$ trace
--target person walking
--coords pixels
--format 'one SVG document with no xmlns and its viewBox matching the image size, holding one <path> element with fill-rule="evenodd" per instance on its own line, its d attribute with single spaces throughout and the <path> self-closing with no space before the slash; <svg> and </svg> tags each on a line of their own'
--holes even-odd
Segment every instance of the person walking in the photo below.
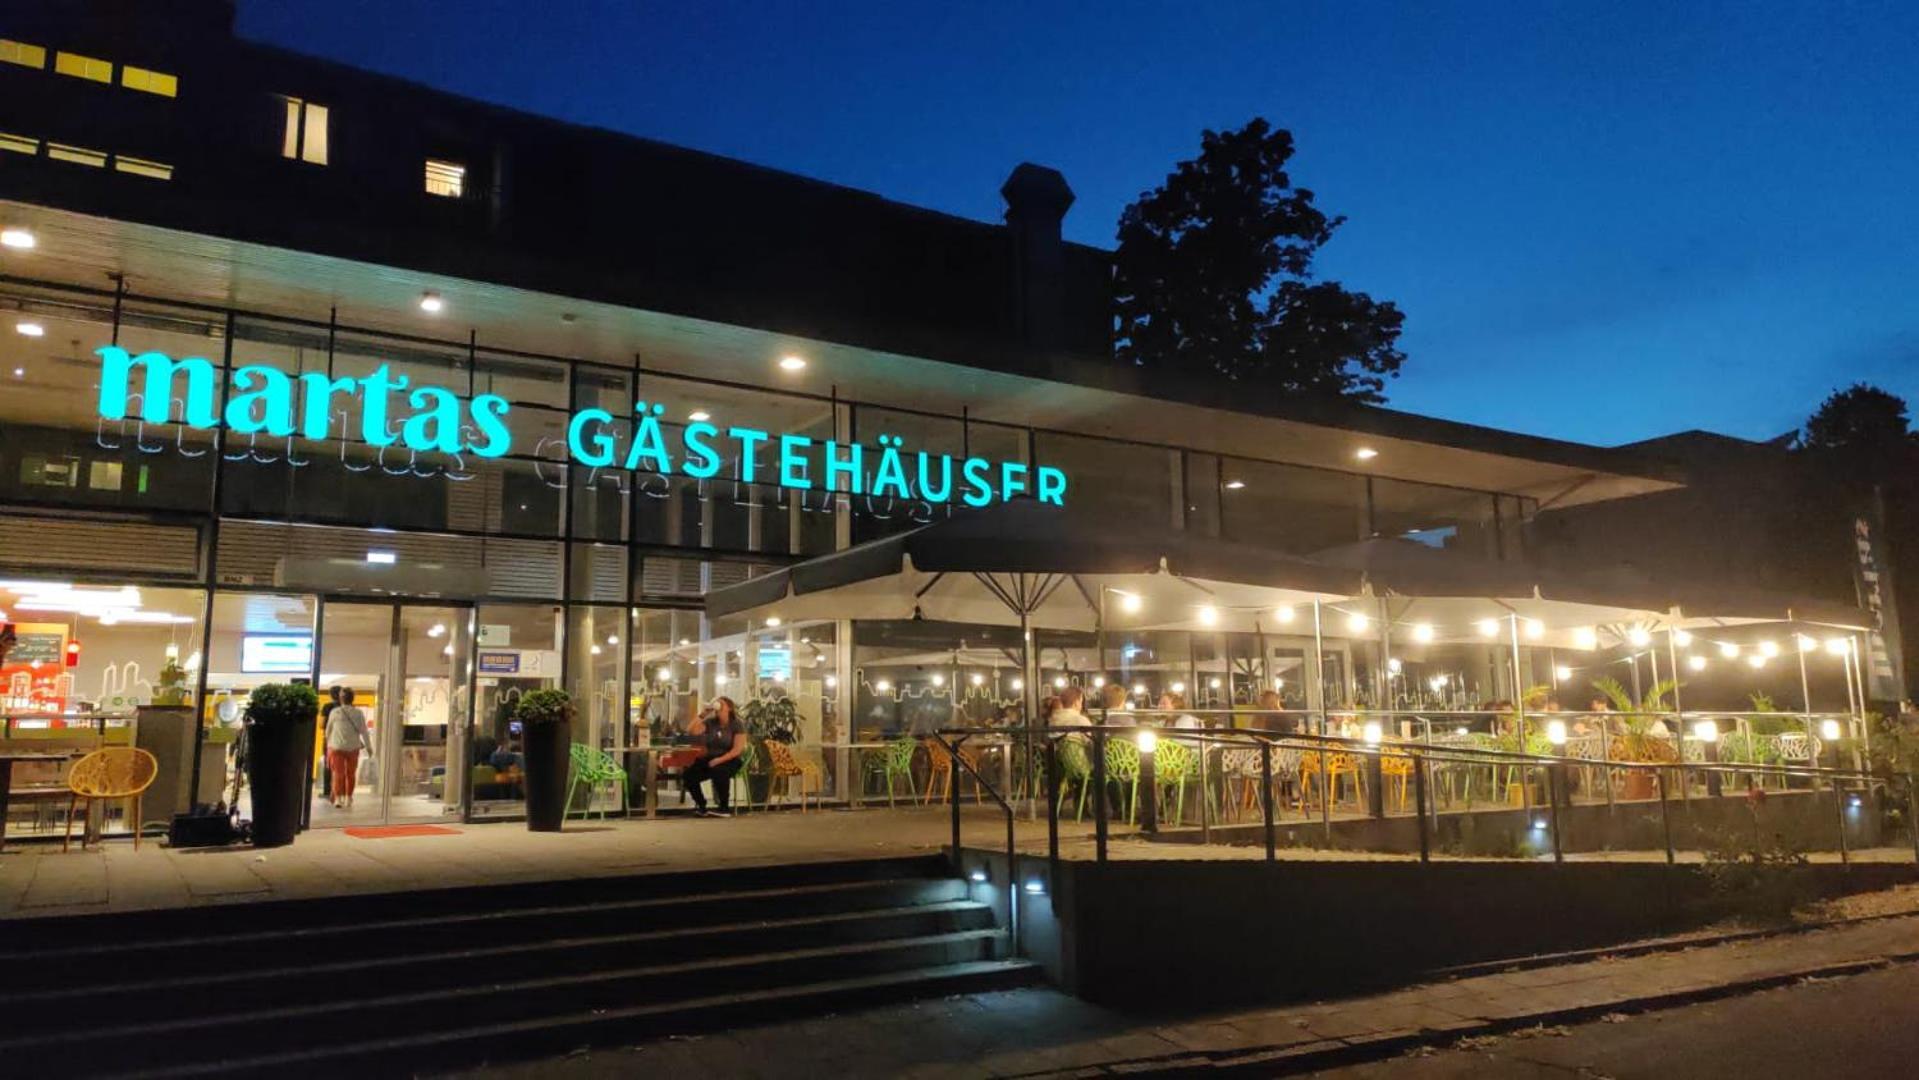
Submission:
<svg viewBox="0 0 1919 1080">
<path fill-rule="evenodd" d="M 371 756 L 371 744 L 367 723 L 362 711 L 353 704 L 355 694 L 351 688 L 337 687 L 333 690 L 338 704 L 328 711 L 325 728 L 325 741 L 331 788 L 331 804 L 336 808 L 351 808 L 360 754 L 363 749 Z"/>
<path fill-rule="evenodd" d="M 686 767 L 683 774 L 683 783 L 695 803 L 697 817 L 731 817 L 730 804 L 731 782 L 742 766 L 742 758 L 747 742 L 746 730 L 732 699 L 722 696 L 715 699 L 711 708 L 703 712 L 689 733 L 701 742 L 700 758 Z M 707 779 L 712 781 L 716 811 L 709 811 L 702 785 Z"/>
</svg>

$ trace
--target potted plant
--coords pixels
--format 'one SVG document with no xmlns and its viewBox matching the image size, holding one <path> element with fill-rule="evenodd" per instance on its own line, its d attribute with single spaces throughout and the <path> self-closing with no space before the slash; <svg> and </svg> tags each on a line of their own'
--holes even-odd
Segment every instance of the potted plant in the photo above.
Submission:
<svg viewBox="0 0 1919 1080">
<path fill-rule="evenodd" d="M 543 689 L 526 694 L 517 704 L 512 717 L 522 726 L 526 815 L 528 831 L 560 831 L 563 826 L 570 758 L 571 732 L 574 706 L 567 692 L 555 689 Z"/>
<path fill-rule="evenodd" d="M 769 798 L 772 766 L 771 756 L 763 745 L 770 740 L 790 745 L 797 741 L 800 719 L 796 705 L 790 697 L 782 696 L 754 699 L 741 707 L 740 715 L 754 750 L 754 766 L 748 777 L 749 794 L 753 802 L 763 803 Z"/>
<path fill-rule="evenodd" d="M 1666 698 L 1678 685 L 1674 680 L 1662 680 L 1646 690 L 1638 701 L 1616 679 L 1606 677 L 1594 681 L 1592 686 L 1609 701 L 1617 715 L 1621 731 L 1611 739 L 1610 754 L 1616 760 L 1656 764 L 1677 763 L 1679 756 L 1658 714 L 1667 711 Z M 1632 769 L 1625 772 L 1624 797 L 1628 799 L 1651 799 L 1657 793 L 1657 773 L 1648 769 Z"/>
<path fill-rule="evenodd" d="M 281 846 L 292 842 L 298 830 L 306 787 L 307 760 L 313 746 L 318 697 L 312 686 L 303 684 L 269 683 L 252 690 L 245 708 L 245 769 L 252 796 L 252 844 L 257 847 Z"/>
</svg>

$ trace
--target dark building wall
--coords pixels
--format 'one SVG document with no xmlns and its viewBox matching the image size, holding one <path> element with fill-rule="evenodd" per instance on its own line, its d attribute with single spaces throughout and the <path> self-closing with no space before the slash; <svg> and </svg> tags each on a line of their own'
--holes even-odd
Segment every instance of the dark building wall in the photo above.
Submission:
<svg viewBox="0 0 1919 1080">
<path fill-rule="evenodd" d="M 230 36 L 230 7 L 219 0 L 145 4 L 122 0 L 7 5 L 0 12 L 0 36 L 45 46 L 51 55 L 43 71 L 0 63 L 0 131 L 170 164 L 174 178 L 165 182 L 8 153 L 0 164 L 0 196 L 117 218 L 906 353 L 1022 371 L 1053 354 L 1105 357 L 1110 350 L 1106 253 L 1058 241 L 1057 205 L 1049 244 L 1025 242 L 1049 225 L 1025 219 L 1017 231 L 889 202 L 874 195 L 641 138 L 544 119 Z M 283 157 L 284 95 L 327 106 L 328 162 L 323 166 Z M 62 48 L 116 63 L 113 85 L 54 74 L 51 53 Z M 422 175 L 429 156 L 466 166 L 466 193 L 458 200 L 427 195 Z M 178 75 L 177 99 L 131 91 L 118 84 L 125 63 Z M 1036 296 L 1049 308 L 1040 318 L 1030 310 Z"/>
</svg>

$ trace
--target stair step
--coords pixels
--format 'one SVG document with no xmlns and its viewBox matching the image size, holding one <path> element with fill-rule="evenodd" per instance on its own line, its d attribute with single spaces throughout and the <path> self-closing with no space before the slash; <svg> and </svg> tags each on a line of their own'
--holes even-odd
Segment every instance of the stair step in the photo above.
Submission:
<svg viewBox="0 0 1919 1080">
<path fill-rule="evenodd" d="M 325 1070 L 329 1075 L 358 1068 L 378 1075 L 451 1068 L 465 1064 L 556 1056 L 587 1046 L 613 1046 L 649 1037 L 711 1030 L 715 1025 L 740 1026 L 742 1011 L 749 1006 L 756 1021 L 814 1014 L 835 1009 L 956 993 L 975 993 L 1029 984 L 1039 978 L 1039 968 L 1032 961 L 1012 959 L 955 963 L 626 1007 L 572 1012 L 478 1027 L 462 1027 L 352 1042 L 333 1041 L 302 1050 L 223 1058 L 207 1055 L 188 1062 L 143 1066 L 107 1073 L 71 1072 L 67 1074 L 141 1080 L 210 1075 L 283 1077 Z"/>
<path fill-rule="evenodd" d="M 581 936 L 567 923 L 553 928 L 564 933 L 546 940 L 440 951 L 388 953 L 289 966 L 264 966 L 134 979 L 121 972 L 108 975 L 115 981 L 47 990 L 44 985 L 0 994 L 0 1035 L 10 1026 L 4 1017 L 35 1015 L 38 1032 L 57 1030 L 68 1017 L 72 1025 L 92 1025 L 98 1015 L 139 1015 L 146 1019 L 190 1014 L 204 1005 L 194 995 L 211 992 L 259 1009 L 355 994 L 372 984 L 392 994 L 490 984 L 505 964 L 546 974 L 576 974 L 728 956 L 764 956 L 796 945 L 915 938 L 994 927 L 991 907 L 975 901 L 946 902 L 714 925 Z"/>
<path fill-rule="evenodd" d="M 1005 938 L 1000 930 L 969 930 L 919 937 L 789 950 L 773 954 L 731 957 L 526 979 L 413 993 L 385 994 L 267 1009 L 235 1008 L 231 999 L 209 993 L 210 1014 L 121 1025 L 100 1024 L 69 1032 L 38 1032 L 0 1041 L 0 1061 L 18 1062 L 42 1059 L 64 1072 L 133 1071 L 171 1053 L 221 1046 L 248 1057 L 283 1045 L 324 1046 L 347 1034 L 373 1042 L 419 1036 L 437 1017 L 488 1030 L 551 1020 L 537 1014 L 545 1002 L 572 1014 L 605 1015 L 630 1010 L 684 1008 L 680 995 L 724 999 L 764 988 L 862 979 L 906 969 L 933 968 L 990 960 Z"/>
<path fill-rule="evenodd" d="M 755 910 L 767 908 L 771 917 L 945 903 L 967 898 L 963 881 L 918 877 L 841 882 L 691 895 L 679 895 L 518 908 L 461 914 L 416 916 L 350 925 L 297 926 L 273 931 L 217 933 L 91 945 L 30 948 L 0 953 L 0 971 L 27 965 L 43 974 L 32 991 L 0 989 L 0 1005 L 15 997 L 31 999 L 61 988 L 82 988 L 105 965 L 122 974 L 178 975 L 231 973 L 234 950 L 246 950 L 249 965 L 293 965 L 302 959 L 348 951 L 367 954 L 465 946 L 474 941 L 509 943 L 549 940 L 557 926 L 570 936 L 626 930 L 635 925 L 697 922 L 709 908 L 719 904 L 734 921 L 750 921 Z M 202 912 L 203 921 L 217 919 L 224 912 Z"/>
</svg>

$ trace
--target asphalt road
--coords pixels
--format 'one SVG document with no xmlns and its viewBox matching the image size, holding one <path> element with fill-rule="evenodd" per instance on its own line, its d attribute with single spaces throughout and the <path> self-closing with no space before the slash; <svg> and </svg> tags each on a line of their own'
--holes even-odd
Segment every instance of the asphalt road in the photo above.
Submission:
<svg viewBox="0 0 1919 1080">
<path fill-rule="evenodd" d="M 1804 983 L 1731 999 L 1566 1028 L 1501 1037 L 1458 1048 L 1408 1056 L 1314 1075 L 1401 1080 L 1499 1077 L 1657 1078 L 1661 1080 L 1715 1078 L 1786 1080 L 1805 1078 L 1919 1076 L 1919 964 L 1907 964 L 1865 975 Z"/>
</svg>

